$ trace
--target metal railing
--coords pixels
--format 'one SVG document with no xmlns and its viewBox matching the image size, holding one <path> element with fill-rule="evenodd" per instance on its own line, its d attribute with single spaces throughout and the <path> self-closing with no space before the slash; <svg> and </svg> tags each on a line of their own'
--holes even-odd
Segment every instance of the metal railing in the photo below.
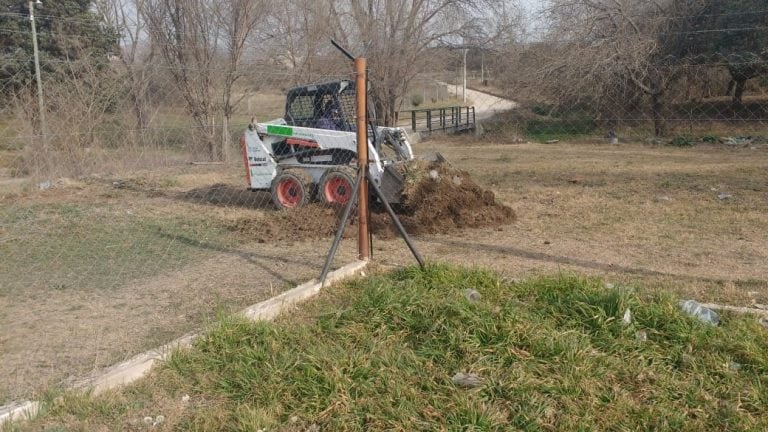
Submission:
<svg viewBox="0 0 768 432">
<path fill-rule="evenodd" d="M 475 106 L 453 106 L 441 108 L 408 110 L 397 112 L 396 119 L 397 126 L 404 127 L 410 127 L 410 131 L 415 132 L 421 132 L 429 134 L 437 132 L 448 133 L 454 133 L 474 129 L 476 122 Z"/>
</svg>

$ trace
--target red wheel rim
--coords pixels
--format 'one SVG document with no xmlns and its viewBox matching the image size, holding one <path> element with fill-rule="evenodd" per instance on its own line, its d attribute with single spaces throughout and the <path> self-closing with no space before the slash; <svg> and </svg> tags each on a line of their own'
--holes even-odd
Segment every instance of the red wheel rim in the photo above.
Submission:
<svg viewBox="0 0 768 432">
<path fill-rule="evenodd" d="M 352 185 L 345 177 L 339 176 L 333 176 L 325 182 L 323 193 L 327 202 L 331 204 L 344 204 L 348 202 L 352 194 Z"/>
<path fill-rule="evenodd" d="M 292 178 L 285 178 L 279 182 L 276 192 L 277 198 L 280 203 L 283 207 L 290 208 L 296 207 L 302 200 L 303 196 L 303 191 L 298 181 Z"/>
</svg>

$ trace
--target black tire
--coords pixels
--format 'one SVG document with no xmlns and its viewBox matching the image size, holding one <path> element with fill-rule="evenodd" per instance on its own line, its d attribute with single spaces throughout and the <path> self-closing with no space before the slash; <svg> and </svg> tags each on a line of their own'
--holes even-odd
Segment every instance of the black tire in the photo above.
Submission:
<svg viewBox="0 0 768 432">
<path fill-rule="evenodd" d="M 356 169 L 349 167 L 334 167 L 326 171 L 321 178 L 318 187 L 317 195 L 320 202 L 328 206 L 339 207 L 343 207 L 353 195 L 353 189 L 357 175 Z"/>
<path fill-rule="evenodd" d="M 270 188 L 272 200 L 276 207 L 281 210 L 285 210 L 303 207 L 312 201 L 314 193 L 314 182 L 312 176 L 304 170 L 294 168 L 284 170 L 277 175 L 273 180 Z"/>
</svg>

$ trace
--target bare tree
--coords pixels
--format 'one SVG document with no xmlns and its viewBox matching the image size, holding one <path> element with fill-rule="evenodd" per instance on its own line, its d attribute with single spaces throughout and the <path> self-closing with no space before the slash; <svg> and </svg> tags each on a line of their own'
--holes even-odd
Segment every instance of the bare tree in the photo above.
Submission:
<svg viewBox="0 0 768 432">
<path fill-rule="evenodd" d="M 327 73 L 318 63 L 323 54 L 328 52 L 328 39 L 333 35 L 329 25 L 333 12 L 325 1 L 307 0 L 294 0 L 281 2 L 271 11 L 274 27 L 273 40 L 278 41 L 280 48 L 272 53 L 274 57 L 285 64 L 292 72 L 292 84 L 298 85 L 313 81 L 317 75 Z"/>
<path fill-rule="evenodd" d="M 546 16 L 548 29 L 545 40 L 535 45 L 535 67 L 529 71 L 542 91 L 559 104 L 587 104 L 605 112 L 627 112 L 616 105 L 616 101 L 630 101 L 644 94 L 650 101 L 650 110 L 656 136 L 664 135 L 666 131 L 664 97 L 669 85 L 674 82 L 680 71 L 675 61 L 668 56 L 668 48 L 664 43 L 664 33 L 673 31 L 674 21 L 669 18 L 684 13 L 685 2 L 673 0 L 551 0 Z"/>
<path fill-rule="evenodd" d="M 150 36 L 168 65 L 176 85 L 183 95 L 187 109 L 204 140 L 209 157 L 213 160 L 227 160 L 229 156 L 229 137 L 228 128 L 237 100 L 233 100 L 233 87 L 242 75 L 242 64 L 246 50 L 246 44 L 255 30 L 262 12 L 268 9 L 266 0 L 145 0 L 141 13 L 145 18 Z M 221 115 L 221 134 L 219 138 L 216 126 L 216 118 Z"/>
<path fill-rule="evenodd" d="M 474 13 L 496 2 L 489 0 L 328 0 L 333 22 L 333 34 L 349 46 L 354 46 L 368 58 L 374 101 L 384 123 L 392 124 L 410 83 L 421 72 L 427 70 L 430 63 L 430 50 L 469 31 L 478 19 Z"/>
<path fill-rule="evenodd" d="M 123 67 L 131 103 L 136 120 L 136 127 L 139 131 L 148 127 L 150 119 L 150 107 L 148 95 L 150 84 L 150 66 L 155 55 L 154 46 L 142 41 L 147 36 L 145 23 L 142 14 L 138 13 L 144 6 L 145 0 L 97 0 L 95 5 L 105 22 L 115 29 L 120 36 L 120 48 L 118 57 Z"/>
</svg>

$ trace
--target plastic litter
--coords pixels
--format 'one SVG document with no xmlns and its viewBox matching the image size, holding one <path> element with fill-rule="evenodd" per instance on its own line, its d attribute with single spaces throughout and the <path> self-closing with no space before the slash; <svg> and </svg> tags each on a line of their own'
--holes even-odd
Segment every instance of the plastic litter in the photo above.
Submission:
<svg viewBox="0 0 768 432">
<path fill-rule="evenodd" d="M 694 300 L 686 300 L 679 303 L 682 310 L 689 315 L 697 318 L 704 323 L 716 326 L 720 323 L 719 315 L 714 311 L 703 306 L 698 302 Z"/>
<path fill-rule="evenodd" d="M 468 388 L 476 388 L 482 386 L 482 379 L 479 375 L 472 373 L 468 373 L 458 372 L 452 377 L 452 381 L 454 385 L 461 387 Z"/>
<path fill-rule="evenodd" d="M 625 325 L 629 325 L 633 322 L 631 310 L 628 308 L 627 308 L 623 316 L 623 322 Z"/>
<path fill-rule="evenodd" d="M 463 292 L 466 299 L 470 301 L 471 302 L 476 302 L 480 300 L 481 296 L 479 292 L 473 289 L 465 289 Z"/>
</svg>

